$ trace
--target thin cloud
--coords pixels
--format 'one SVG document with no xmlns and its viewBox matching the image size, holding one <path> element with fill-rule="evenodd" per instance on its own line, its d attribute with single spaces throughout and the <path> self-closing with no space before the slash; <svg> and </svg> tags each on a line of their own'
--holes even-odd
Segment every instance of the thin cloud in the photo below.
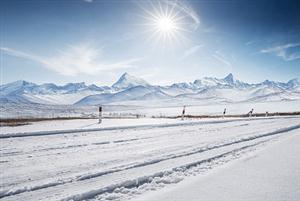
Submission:
<svg viewBox="0 0 300 201">
<path fill-rule="evenodd" d="M 94 0 L 83 0 L 84 2 L 89 3 L 93 3 Z"/>
<path fill-rule="evenodd" d="M 201 22 L 199 16 L 192 6 L 189 5 L 187 1 L 183 0 L 178 1 L 155 0 L 151 0 L 147 1 L 133 1 L 139 3 L 140 7 L 149 14 L 149 11 L 143 4 L 146 3 L 148 8 L 150 2 L 151 6 L 156 9 L 156 5 L 157 7 L 158 12 L 162 12 L 162 10 L 167 9 L 165 10 L 169 13 L 174 12 L 176 16 L 182 15 L 180 19 L 183 15 L 186 22 L 183 24 L 188 24 L 189 26 L 189 31 L 193 30 L 193 32 L 197 30 Z M 150 17 L 151 15 L 153 18 L 153 13 L 150 13 Z"/>
<path fill-rule="evenodd" d="M 292 61 L 298 59 L 300 59 L 300 51 L 288 51 L 291 50 L 293 48 L 295 48 L 300 47 L 300 43 L 290 43 L 286 44 L 269 48 L 261 50 L 260 52 L 263 53 L 268 53 L 273 54 L 281 58 L 286 61 Z"/>
<path fill-rule="evenodd" d="M 200 30 L 201 32 L 206 33 L 216 33 L 217 31 L 217 29 L 216 28 L 211 26 L 212 27 L 202 27 Z"/>
<path fill-rule="evenodd" d="M 182 57 L 180 58 L 183 60 L 194 54 L 202 47 L 204 46 L 202 45 L 196 45 L 192 47 L 185 51 Z"/>
<path fill-rule="evenodd" d="M 252 45 L 258 42 L 256 41 L 258 40 L 251 40 L 247 42 L 246 41 L 245 45 L 248 46 Z"/>
<path fill-rule="evenodd" d="M 80 45 L 74 46 L 68 46 L 66 49 L 58 51 L 58 54 L 52 57 L 44 57 L 34 54 L 25 52 L 10 48 L 4 47 L 0 47 L 0 49 L 5 54 L 34 61 L 35 62 L 42 64 L 42 66 L 48 69 L 63 75 L 68 76 L 75 76 L 81 74 L 93 75 L 101 72 L 134 67 L 133 63 L 140 60 L 139 58 L 135 58 L 116 62 L 112 63 L 104 62 L 99 60 L 99 56 L 101 56 L 102 50 L 94 48 L 88 45 Z"/>
<path fill-rule="evenodd" d="M 195 30 L 197 30 L 200 24 L 200 19 L 196 11 L 190 6 L 189 6 L 187 2 L 183 1 L 174 1 L 176 2 L 169 1 L 165 1 L 170 5 L 171 5 L 175 8 L 181 11 L 182 12 L 191 19 L 193 23 L 192 24 L 192 28 Z"/>
<path fill-rule="evenodd" d="M 226 65 L 227 66 L 231 67 L 232 66 L 230 61 L 226 59 L 224 55 L 223 55 L 218 51 L 216 51 L 215 54 L 212 55 L 212 57 L 213 57 L 220 62 Z"/>
</svg>

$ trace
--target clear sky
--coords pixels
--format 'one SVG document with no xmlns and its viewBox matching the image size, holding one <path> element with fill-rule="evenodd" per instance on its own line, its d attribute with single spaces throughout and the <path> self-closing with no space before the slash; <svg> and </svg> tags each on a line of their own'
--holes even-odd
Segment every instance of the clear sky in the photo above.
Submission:
<svg viewBox="0 0 300 201">
<path fill-rule="evenodd" d="M 0 2 L 1 66 L 1 84 L 22 79 L 37 83 L 53 82 L 59 84 L 70 82 L 79 82 L 94 83 L 100 85 L 111 85 L 122 73 L 126 72 L 145 79 L 152 84 L 169 84 L 175 82 L 192 81 L 205 76 L 224 77 L 229 73 L 233 73 L 238 79 L 252 83 L 259 82 L 266 79 L 282 81 L 300 77 L 300 2 L 288 0 L 246 0 L 188 0 L 184 1 L 82 0 L 4 0 Z"/>
</svg>

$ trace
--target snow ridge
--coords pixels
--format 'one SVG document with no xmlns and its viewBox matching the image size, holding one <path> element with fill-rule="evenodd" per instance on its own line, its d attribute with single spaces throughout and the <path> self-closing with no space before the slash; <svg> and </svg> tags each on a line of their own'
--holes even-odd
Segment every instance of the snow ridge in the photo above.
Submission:
<svg viewBox="0 0 300 201">
<path fill-rule="evenodd" d="M 205 99 L 209 102 L 211 100 L 218 102 L 244 102 L 263 101 L 300 100 L 300 83 L 298 79 L 292 79 L 286 83 L 267 80 L 256 84 L 251 84 L 238 80 L 231 73 L 221 79 L 209 77 L 205 77 L 189 83 L 175 83 L 169 86 L 157 86 L 151 85 L 143 79 L 124 73 L 111 87 L 105 86 L 87 85 L 83 82 L 79 83 L 71 83 L 61 86 L 50 83 L 39 85 L 21 80 L 0 86 L 0 103 L 6 104 L 13 103 L 21 103 L 57 104 L 73 104 L 77 106 L 96 105 L 100 105 L 113 103 L 134 102 L 139 101 L 142 105 L 154 101 L 167 103 L 168 101 L 181 103 L 182 101 L 187 103 Z"/>
<path fill-rule="evenodd" d="M 54 130 L 44 131 L 28 132 L 12 133 L 8 133 L 0 134 L 0 139 L 12 138 L 19 137 L 40 136 L 51 135 L 55 135 L 70 134 L 86 132 L 108 131 L 121 130 L 135 129 L 138 128 L 142 129 L 159 128 L 175 127 L 186 126 L 200 125 L 207 124 L 224 123 L 240 121 L 254 121 L 257 119 L 240 118 L 235 118 L 237 119 L 214 120 L 202 122 L 194 121 L 196 122 L 182 122 L 178 123 L 156 124 L 137 125 L 129 126 L 117 126 L 113 127 L 95 128 L 87 128 L 63 130 Z M 265 120 L 279 118 L 281 118 L 279 117 L 270 117 L 265 119 Z M 263 121 L 264 119 L 265 118 L 259 118 Z M 281 117 L 282 118 L 287 118 L 285 117 Z"/>
</svg>

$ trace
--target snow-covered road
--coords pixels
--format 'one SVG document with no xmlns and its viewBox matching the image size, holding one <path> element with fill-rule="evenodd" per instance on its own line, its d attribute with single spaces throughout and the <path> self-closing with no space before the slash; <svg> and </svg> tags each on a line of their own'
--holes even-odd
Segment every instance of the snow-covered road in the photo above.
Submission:
<svg viewBox="0 0 300 201">
<path fill-rule="evenodd" d="M 146 193 L 133 199 L 135 201 L 152 201 L 156 200 L 169 201 L 181 201 L 185 200 L 192 201 L 217 201 L 221 200 L 240 201 L 281 201 L 285 200 L 292 201 L 299 201 L 300 195 L 300 137 L 299 130 L 289 131 L 288 137 L 264 148 L 262 151 L 252 152 L 245 157 L 223 166 L 212 171 L 205 175 L 199 175 L 189 178 L 177 185 L 171 185 L 159 191 Z"/>
<path fill-rule="evenodd" d="M 5 138 L 1 139 L 1 158 L 0 162 L 1 176 L 1 188 L 0 199 L 5 200 L 83 200 L 89 199 L 96 200 L 127 200 L 146 191 L 157 190 L 167 185 L 175 184 L 189 176 L 199 174 L 217 166 L 227 163 L 247 153 L 268 145 L 274 141 L 283 139 L 291 134 L 300 134 L 300 117 L 280 117 L 274 118 L 237 119 L 214 121 L 188 121 L 177 123 L 146 126 L 132 126 L 124 128 L 118 128 L 95 131 L 60 134 Z"/>
</svg>

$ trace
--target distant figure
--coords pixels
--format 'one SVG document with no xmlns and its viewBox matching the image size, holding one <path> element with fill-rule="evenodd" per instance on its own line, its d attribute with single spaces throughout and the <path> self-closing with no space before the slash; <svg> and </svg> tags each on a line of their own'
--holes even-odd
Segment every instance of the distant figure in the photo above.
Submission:
<svg viewBox="0 0 300 201">
<path fill-rule="evenodd" d="M 225 117 L 226 111 L 226 107 L 223 112 L 223 119 Z"/>
<path fill-rule="evenodd" d="M 264 116 L 268 117 L 269 114 L 267 110 L 266 112 L 266 115 Z"/>
<path fill-rule="evenodd" d="M 184 120 L 185 110 L 186 106 L 183 106 L 182 117 L 181 119 Z"/>
<path fill-rule="evenodd" d="M 100 105 L 99 110 L 99 119 L 98 124 L 101 124 L 102 122 L 102 107 Z"/>
<path fill-rule="evenodd" d="M 254 109 L 252 108 L 250 112 L 249 110 L 248 116 L 251 117 L 252 117 L 252 116 Z"/>
</svg>

